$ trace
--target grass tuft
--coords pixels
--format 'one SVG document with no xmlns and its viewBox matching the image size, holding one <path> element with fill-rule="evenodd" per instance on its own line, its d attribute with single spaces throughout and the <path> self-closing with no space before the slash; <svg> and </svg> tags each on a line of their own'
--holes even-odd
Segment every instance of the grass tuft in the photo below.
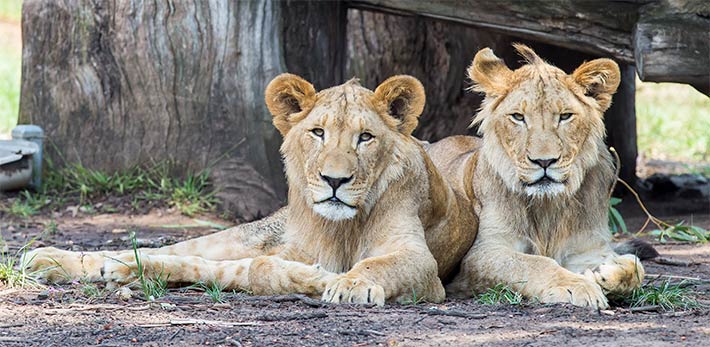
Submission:
<svg viewBox="0 0 710 347">
<path fill-rule="evenodd" d="M 225 297 L 224 290 L 226 286 L 218 281 L 214 280 L 216 281 L 212 281 L 208 284 L 202 281 L 195 283 L 192 287 L 199 290 L 203 290 L 207 296 L 211 299 L 212 302 L 217 303 L 225 303 Z"/>
<path fill-rule="evenodd" d="M 411 297 L 401 302 L 402 305 L 417 305 L 426 301 L 426 298 L 422 296 L 423 297 L 418 296 L 415 289 L 411 288 L 412 293 Z"/>
<path fill-rule="evenodd" d="M 14 254 L 9 254 L 4 249 L 6 245 L 3 239 L 0 236 L 0 284 L 10 288 L 41 288 L 42 286 L 38 281 L 37 272 L 31 272 L 27 271 L 27 264 L 33 259 L 27 259 L 26 255 L 29 247 L 36 239 L 33 239 L 25 245 Z"/>
<path fill-rule="evenodd" d="M 137 268 L 137 272 L 136 276 L 146 300 L 150 301 L 154 301 L 154 300 L 164 296 L 167 292 L 167 285 L 170 274 L 165 274 L 163 270 L 156 276 L 150 278 L 145 276 L 145 268 L 139 255 L 135 232 L 131 232 L 130 237 Z"/>
<path fill-rule="evenodd" d="M 41 192 L 24 191 L 10 204 L 0 205 L 0 211 L 16 217 L 25 219 L 37 214 L 43 209 L 57 210 L 68 204 L 80 206 L 80 211 L 89 214 L 114 212 L 118 210 L 112 203 L 128 203 L 130 198 L 130 208 L 139 209 L 143 206 L 154 206 L 167 205 L 175 208 L 183 214 L 190 216 L 214 210 L 217 202 L 214 192 L 210 192 L 209 173 L 203 172 L 195 175 L 191 174 L 184 179 L 171 178 L 169 164 L 158 164 L 148 169 L 138 167 L 109 174 L 97 170 L 89 169 L 78 164 L 59 169 L 53 169 L 50 162 Z M 114 197 L 127 199 L 109 199 Z"/>
<path fill-rule="evenodd" d="M 686 310 L 699 307 L 700 305 L 693 297 L 687 281 L 683 281 L 673 284 L 670 280 L 666 280 L 658 284 L 649 283 L 633 291 L 630 296 L 621 300 L 632 307 L 651 306 L 659 306 L 663 311 Z"/>
<path fill-rule="evenodd" d="M 485 305 L 497 305 L 501 304 L 516 305 L 521 305 L 524 301 L 524 297 L 519 293 L 515 291 L 507 285 L 503 284 L 499 284 L 487 290 L 487 291 L 477 296 L 476 302 Z"/>
</svg>

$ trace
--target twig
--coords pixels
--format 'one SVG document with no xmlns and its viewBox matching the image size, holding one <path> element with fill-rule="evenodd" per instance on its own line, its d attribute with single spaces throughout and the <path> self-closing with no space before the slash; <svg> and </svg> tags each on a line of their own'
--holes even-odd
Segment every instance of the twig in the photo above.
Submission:
<svg viewBox="0 0 710 347">
<path fill-rule="evenodd" d="M 710 280 L 706 280 L 701 278 L 695 277 L 678 276 L 674 275 L 670 275 L 650 274 L 646 274 L 645 278 L 652 279 L 665 278 L 672 279 L 676 279 L 690 281 L 706 282 L 710 282 Z"/>
<path fill-rule="evenodd" d="M 443 316 L 447 316 L 463 318 L 474 319 L 483 319 L 489 316 L 485 314 L 474 314 L 462 311 L 454 310 L 442 310 L 434 308 L 423 310 L 419 312 L 428 315 Z"/>
<path fill-rule="evenodd" d="M 658 305 L 647 305 L 649 306 L 644 306 L 632 307 L 628 309 L 631 312 L 656 312 L 660 310 L 660 306 Z"/>
<path fill-rule="evenodd" d="M 689 260 L 684 260 L 676 259 L 665 257 L 657 257 L 651 260 L 655 262 L 655 263 L 663 265 L 677 266 L 688 267 L 688 266 L 700 264 L 699 262 L 696 262 L 691 259 Z"/>
<path fill-rule="evenodd" d="M 268 314 L 260 316 L 254 319 L 262 321 L 283 321 L 300 320 L 304 320 L 318 318 L 326 318 L 327 314 L 323 312 L 314 312 L 312 313 L 299 313 L 288 315 L 278 315 Z"/>
<path fill-rule="evenodd" d="M 328 304 L 324 302 L 319 300 L 313 299 L 307 296 L 300 294 L 294 294 L 290 295 L 285 295 L 273 297 L 270 300 L 274 302 L 301 302 L 311 307 L 322 307 Z"/>
<path fill-rule="evenodd" d="M 261 323 L 255 322 L 238 322 L 218 321 L 212 320 L 190 319 L 185 320 L 172 320 L 168 322 L 163 322 L 142 324 L 138 324 L 137 326 L 146 328 L 157 327 L 173 326 L 192 325 L 212 325 L 232 327 L 235 326 L 256 326 L 261 325 Z"/>
<path fill-rule="evenodd" d="M 340 334 L 345 335 L 361 335 L 368 336 L 372 335 L 381 336 L 386 336 L 386 334 L 378 331 L 366 329 L 362 329 L 364 330 L 342 330 L 338 331 Z"/>
<path fill-rule="evenodd" d="M 0 342 L 13 342 L 22 343 L 26 343 L 29 341 L 26 339 L 11 337 L 1 337 L 0 335 Z"/>
<path fill-rule="evenodd" d="M 109 310 L 113 311 L 117 310 L 136 311 L 140 311 L 150 309 L 150 305 L 138 306 L 122 306 L 106 304 L 98 305 L 76 306 L 67 308 L 49 309 L 46 310 L 45 313 L 50 314 L 58 314 L 70 312 L 77 312 L 93 310 Z"/>
<path fill-rule="evenodd" d="M 184 331 L 184 330 L 185 329 L 181 328 L 177 330 L 171 335 L 171 336 L 168 340 L 168 341 L 172 341 L 177 335 Z"/>
<path fill-rule="evenodd" d="M 614 147 L 609 147 L 609 151 L 611 152 L 615 159 L 615 176 L 618 181 L 619 178 L 620 168 L 621 162 L 620 158 Z M 606 200 L 610 200 L 612 196 L 614 189 L 615 191 L 617 181 L 615 180 L 612 184 L 608 195 L 608 199 Z"/>
<path fill-rule="evenodd" d="M 240 297 L 239 300 L 247 302 L 251 301 L 272 303 L 293 302 L 302 302 L 308 306 L 317 308 L 327 306 L 328 304 L 322 301 L 310 298 L 310 297 L 300 294 L 288 294 L 290 295 L 270 296 L 248 296 Z"/>
</svg>

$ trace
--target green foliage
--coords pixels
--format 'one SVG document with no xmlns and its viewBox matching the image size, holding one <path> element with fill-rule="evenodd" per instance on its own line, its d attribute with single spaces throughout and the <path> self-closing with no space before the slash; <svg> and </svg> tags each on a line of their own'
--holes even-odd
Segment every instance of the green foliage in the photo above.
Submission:
<svg viewBox="0 0 710 347">
<path fill-rule="evenodd" d="M 500 304 L 517 305 L 521 305 L 524 300 L 523 295 L 515 291 L 508 286 L 504 284 L 499 284 L 491 288 L 490 288 L 485 292 L 479 295 L 476 300 L 479 303 L 485 305 L 496 305 Z"/>
<path fill-rule="evenodd" d="M 419 297 L 416 292 L 415 288 L 411 288 L 411 292 L 412 292 L 411 298 L 409 298 L 401 302 L 401 304 L 406 305 L 417 305 L 423 302 L 425 302 L 426 298 L 424 297 Z"/>
<path fill-rule="evenodd" d="M 2 0 L 0 3 L 0 21 L 7 21 L 12 22 L 19 23 L 21 18 L 21 14 L 22 0 Z"/>
<path fill-rule="evenodd" d="M 81 293 L 85 296 L 89 298 L 100 298 L 104 297 L 104 291 L 95 284 L 94 283 L 86 282 L 81 282 Z"/>
<path fill-rule="evenodd" d="M 196 283 L 191 287 L 193 288 L 204 291 L 205 295 L 209 296 L 212 302 L 217 303 L 221 303 L 225 302 L 224 294 L 224 290 L 227 286 L 215 280 L 216 281 L 212 281 L 208 284 L 201 281 Z"/>
<path fill-rule="evenodd" d="M 684 225 L 684 221 L 663 229 L 656 229 L 649 232 L 648 234 L 656 237 L 662 243 L 666 242 L 668 238 L 677 241 L 697 243 L 707 243 L 710 239 L 710 231 L 709 231 L 697 226 L 688 225 Z"/>
<path fill-rule="evenodd" d="M 0 285 L 12 288 L 36 288 L 41 287 L 38 281 L 37 272 L 31 272 L 27 271 L 27 264 L 33 259 L 27 259 L 26 256 L 28 248 L 36 240 L 33 239 L 22 247 L 14 254 L 9 254 L 3 250 L 6 245 L 3 239 L 0 236 Z"/>
<path fill-rule="evenodd" d="M 710 98 L 704 95 L 688 85 L 669 83 L 638 83 L 636 91 L 636 113 L 638 128 L 638 141 L 639 153 L 647 157 L 657 159 L 695 161 L 707 161 L 710 157 L 710 117 L 706 116 L 710 113 Z"/>
<path fill-rule="evenodd" d="M 160 273 L 153 277 L 145 277 L 145 268 L 139 255 L 135 232 L 131 232 L 130 237 L 131 241 L 137 268 L 137 272 L 136 276 L 146 300 L 151 301 L 164 296 L 167 292 L 167 286 L 170 274 L 165 274 L 162 268 Z"/>
<path fill-rule="evenodd" d="M 21 73 L 21 45 L 19 21 L 20 17 L 20 1 L 16 0 L 0 0 L 0 22 L 5 22 L 0 24 L 4 25 L 3 35 L 0 35 L 0 73 L 0 133 L 8 133 L 17 123 L 19 108 Z"/>
<path fill-rule="evenodd" d="M 649 306 L 658 306 L 665 311 L 671 311 L 679 309 L 685 310 L 695 308 L 700 306 L 698 302 L 693 298 L 688 282 L 684 281 L 674 284 L 670 280 L 666 280 L 657 285 L 650 283 L 643 286 L 633 291 L 630 296 L 624 299 L 624 302 L 632 307 Z"/>
<path fill-rule="evenodd" d="M 26 218 L 36 214 L 44 207 L 59 208 L 66 203 L 79 204 L 83 213 L 92 214 L 99 212 L 108 213 L 118 210 L 109 204 L 102 204 L 100 209 L 95 207 L 94 203 L 110 197 L 131 197 L 131 207 L 137 209 L 143 204 L 150 203 L 163 204 L 174 207 L 182 213 L 189 216 L 213 210 L 217 201 L 210 189 L 207 171 L 196 175 L 190 174 L 184 179 L 172 178 L 168 164 L 159 164 L 149 169 L 138 167 L 109 174 L 97 170 L 89 169 L 79 164 L 75 164 L 61 169 L 55 169 L 53 163 L 49 162 L 41 192 L 22 191 L 16 200 L 8 206 L 0 206 L 0 210 L 17 217 Z"/>
<path fill-rule="evenodd" d="M 627 233 L 628 231 L 627 227 L 622 216 L 615 206 L 621 203 L 622 200 L 618 198 L 612 197 L 609 202 L 608 221 L 609 228 L 612 234 L 621 233 Z"/>
</svg>

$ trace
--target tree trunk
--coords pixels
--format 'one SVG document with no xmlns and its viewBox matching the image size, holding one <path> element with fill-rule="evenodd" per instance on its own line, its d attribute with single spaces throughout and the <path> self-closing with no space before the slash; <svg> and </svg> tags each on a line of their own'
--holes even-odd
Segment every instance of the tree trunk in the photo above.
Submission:
<svg viewBox="0 0 710 347">
<path fill-rule="evenodd" d="M 278 150 L 281 141 L 263 101 L 263 89 L 274 76 L 288 70 L 311 77 L 317 85 L 329 86 L 341 81 L 342 43 L 345 9 L 341 3 L 279 2 L 265 0 L 243 1 L 149 1 L 131 0 L 112 2 L 81 0 L 25 0 L 23 7 L 23 61 L 20 122 L 38 124 L 44 128 L 48 138 L 48 155 L 55 163 L 80 162 L 89 167 L 109 171 L 166 161 L 171 161 L 179 172 L 209 169 L 225 209 L 245 219 L 252 219 L 273 211 L 285 201 L 286 186 Z"/>
</svg>

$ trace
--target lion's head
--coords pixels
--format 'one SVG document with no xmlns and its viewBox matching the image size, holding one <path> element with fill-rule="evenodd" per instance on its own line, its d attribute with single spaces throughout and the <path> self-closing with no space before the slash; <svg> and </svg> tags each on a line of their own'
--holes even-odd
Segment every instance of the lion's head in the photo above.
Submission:
<svg viewBox="0 0 710 347">
<path fill-rule="evenodd" d="M 474 120 L 474 125 L 479 123 L 484 139 L 483 154 L 511 190 L 535 197 L 551 197 L 561 194 L 572 194 L 579 189 L 587 170 L 598 163 L 601 151 L 605 151 L 603 113 L 611 105 L 611 98 L 620 83 L 620 73 L 617 63 L 608 59 L 598 59 L 584 63 L 570 75 L 547 63 L 526 46 L 518 44 L 514 47 L 527 63 L 513 71 L 487 47 L 477 53 L 468 72 L 474 83 L 473 89 L 486 94 L 481 110 Z"/>
<path fill-rule="evenodd" d="M 351 219 L 361 211 L 369 211 L 390 182 L 401 177 L 406 161 L 406 156 L 401 155 L 401 139 L 410 138 L 425 104 L 424 89 L 418 80 L 409 76 L 394 76 L 385 81 L 374 92 L 362 87 L 355 78 L 342 85 L 316 92 L 310 83 L 296 75 L 282 74 L 269 83 L 265 93 L 266 104 L 273 116 L 273 122 L 284 138 L 281 150 L 285 160 L 286 172 L 289 184 L 289 199 L 297 199 L 308 205 L 316 214 L 333 221 Z"/>
</svg>

